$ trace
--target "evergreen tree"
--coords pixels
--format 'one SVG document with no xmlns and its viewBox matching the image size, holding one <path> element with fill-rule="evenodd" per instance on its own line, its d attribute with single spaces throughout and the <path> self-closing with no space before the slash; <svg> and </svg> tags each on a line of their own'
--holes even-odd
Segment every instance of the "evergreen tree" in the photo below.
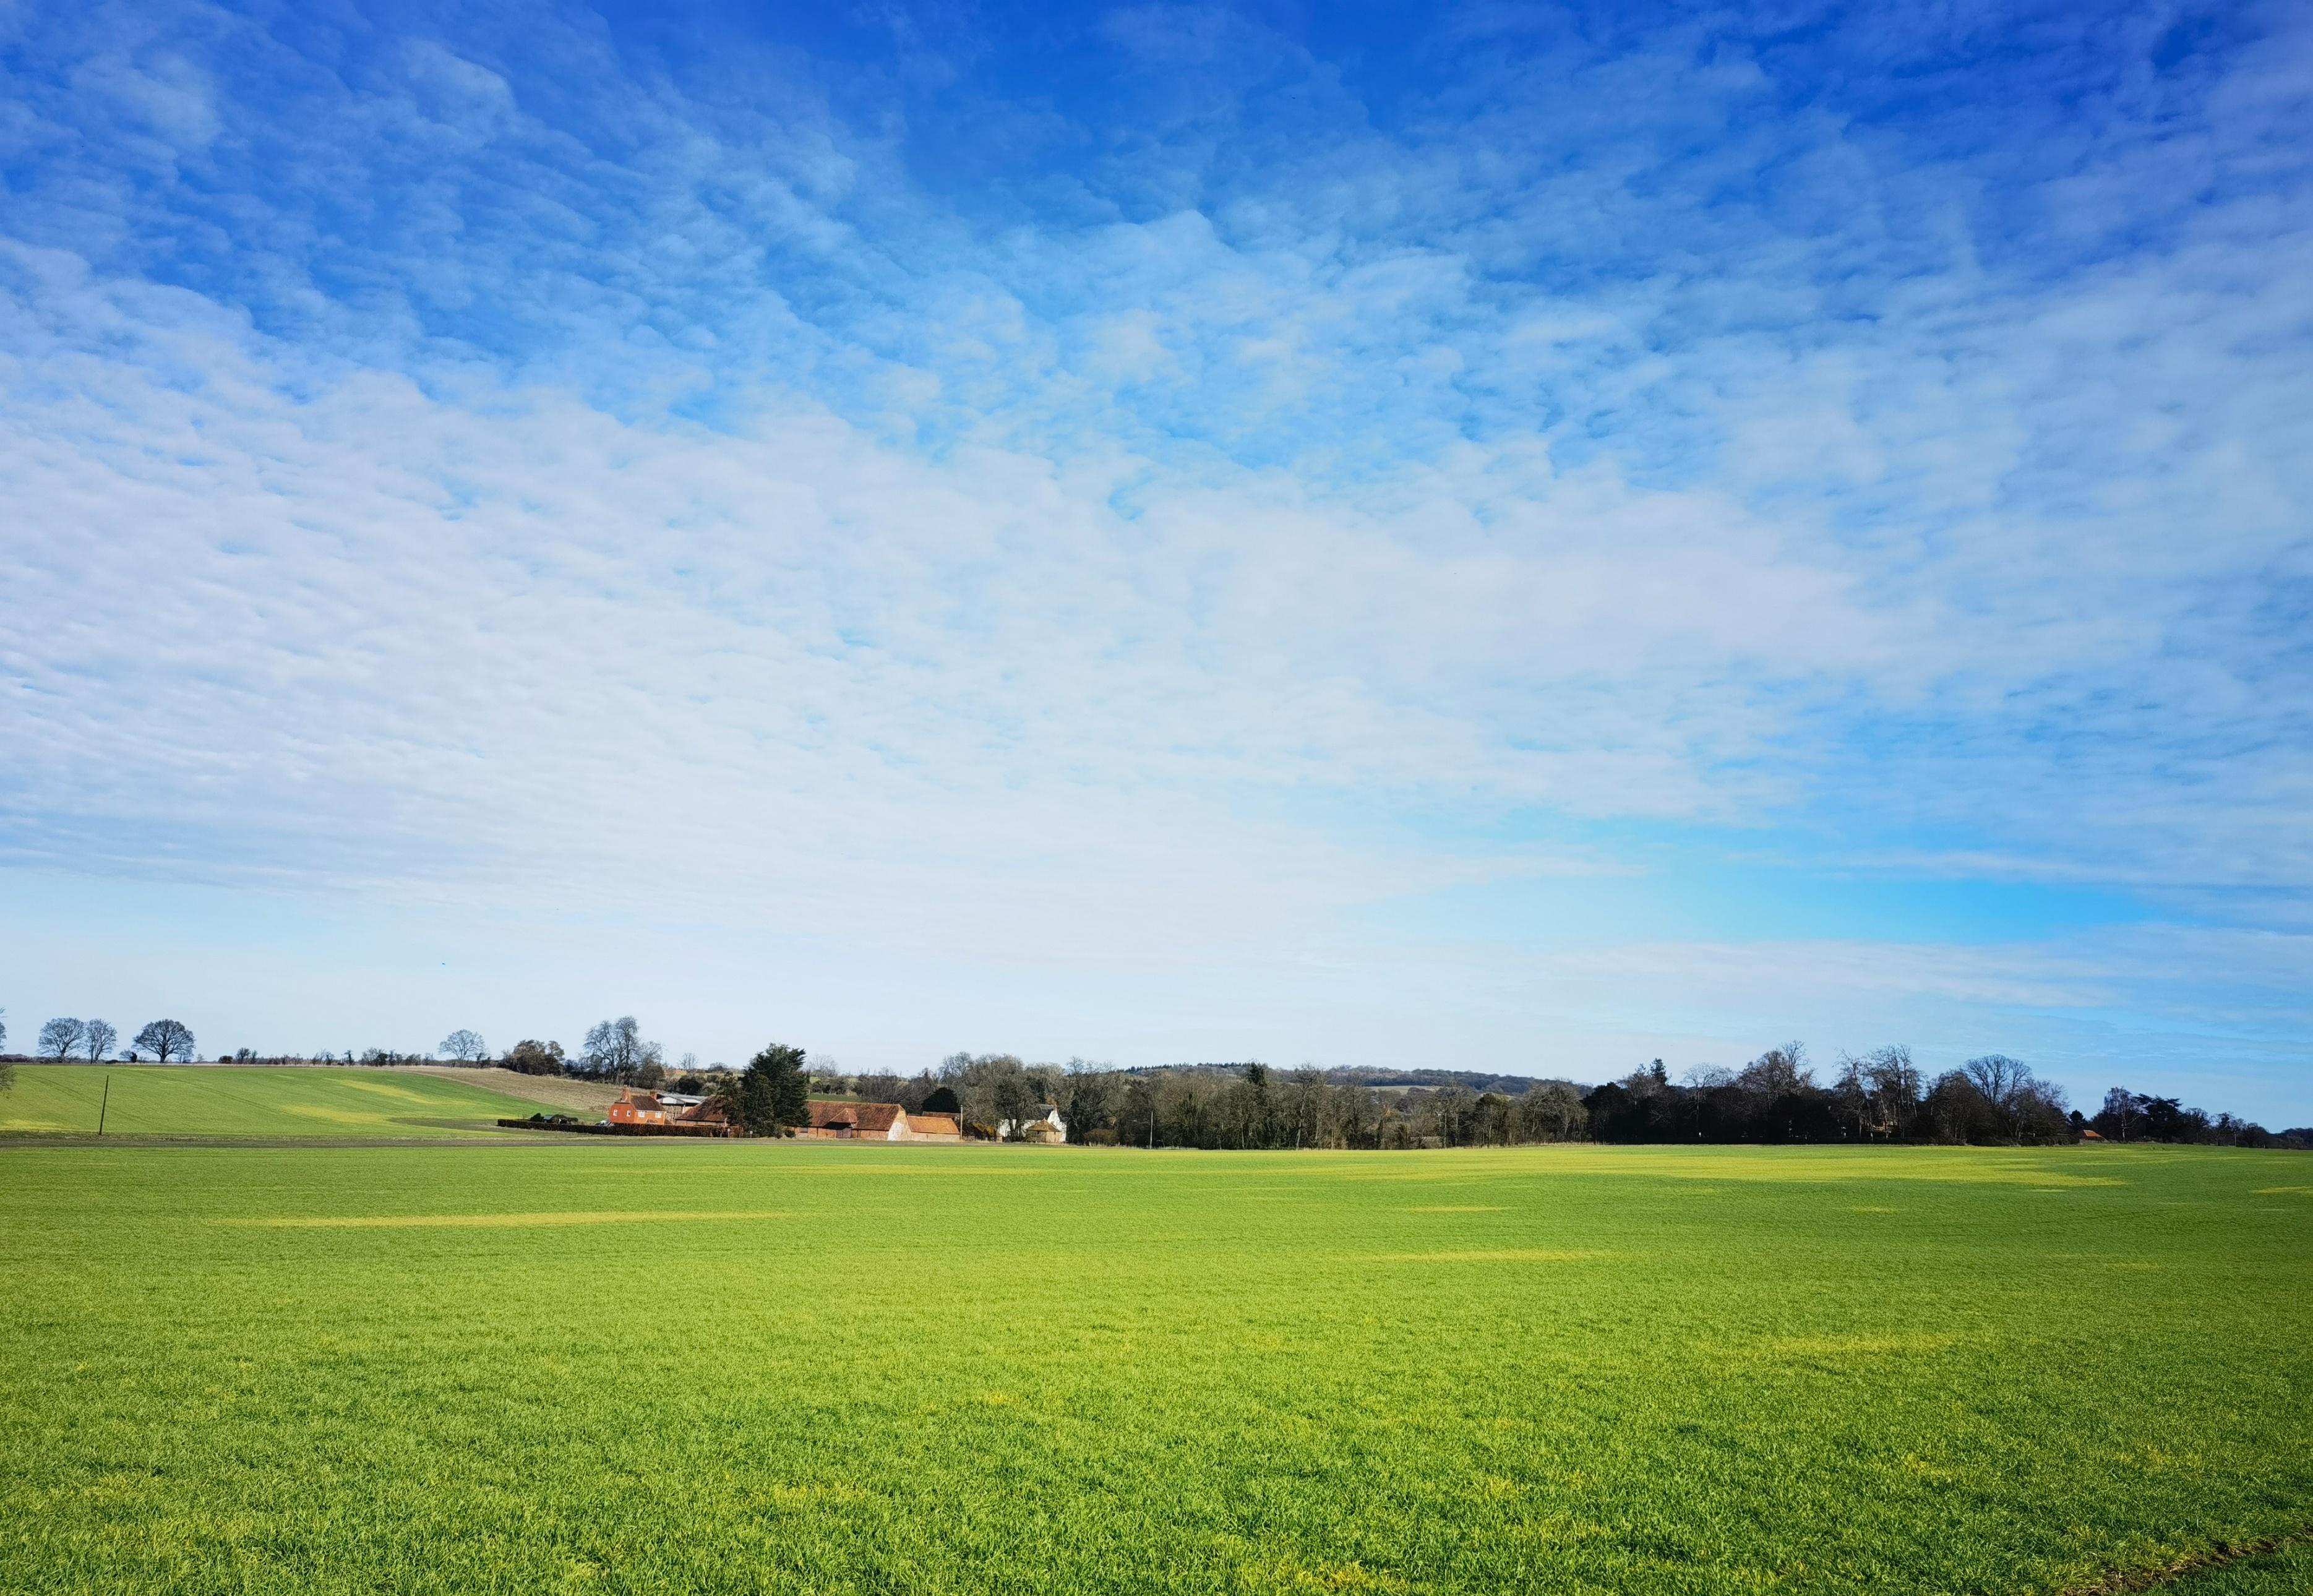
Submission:
<svg viewBox="0 0 2313 1596">
<path fill-rule="evenodd" d="M 758 1053 L 750 1062 L 740 1084 L 739 1098 L 743 1127 L 751 1136 L 787 1136 L 809 1124 L 808 1077 L 804 1071 L 805 1051 L 799 1048 L 773 1044 Z"/>
</svg>

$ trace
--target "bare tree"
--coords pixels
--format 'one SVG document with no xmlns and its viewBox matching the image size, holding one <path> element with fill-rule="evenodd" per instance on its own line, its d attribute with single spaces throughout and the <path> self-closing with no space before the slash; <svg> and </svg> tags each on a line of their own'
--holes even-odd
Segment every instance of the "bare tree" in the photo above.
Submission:
<svg viewBox="0 0 2313 1596">
<path fill-rule="evenodd" d="M 630 1015 L 599 1022 L 587 1031 L 581 1057 L 588 1073 L 610 1076 L 621 1081 L 631 1081 L 646 1065 L 660 1065 L 664 1055 L 660 1044 L 642 1039 L 636 1018 Z"/>
<path fill-rule="evenodd" d="M 57 1017 L 44 1023 L 40 1035 L 40 1051 L 43 1056 L 60 1060 L 71 1055 L 80 1043 L 86 1029 L 83 1022 L 75 1018 Z"/>
<path fill-rule="evenodd" d="M 853 1091 L 861 1101 L 877 1102 L 900 1102 L 903 1083 L 898 1074 L 888 1072 L 871 1072 L 857 1076 L 853 1083 Z"/>
<path fill-rule="evenodd" d="M 458 1062 L 471 1064 L 487 1057 L 487 1047 L 482 1038 L 473 1030 L 462 1028 L 454 1030 L 443 1039 L 439 1050 Z"/>
<path fill-rule="evenodd" d="M 1994 1054 L 1969 1059 L 1963 1067 L 1965 1075 L 1998 1113 L 2002 1130 L 2011 1137 L 2018 1133 L 2025 1092 L 2035 1083 L 2031 1070 L 2021 1062 L 2004 1055 Z"/>
<path fill-rule="evenodd" d="M 955 1055 L 944 1062 L 943 1070 L 957 1089 L 963 1119 L 990 1136 L 1012 1138 L 1021 1137 L 1038 1101 L 1039 1085 L 1016 1055 Z"/>
<path fill-rule="evenodd" d="M 102 1019 L 92 1019 L 85 1023 L 82 1040 L 85 1057 L 92 1062 L 101 1061 L 109 1055 L 118 1037 L 115 1028 Z"/>
<path fill-rule="evenodd" d="M 1529 1089 L 1517 1104 L 1518 1132 L 1525 1140 L 1542 1142 L 1568 1141 L 1579 1136 L 1588 1120 L 1580 1092 L 1572 1083 L 1562 1081 L 1544 1081 Z"/>
<path fill-rule="evenodd" d="M 1854 1115 L 1858 1136 L 1891 1136 L 1902 1135 L 1918 1109 L 1923 1089 L 1922 1080 L 1907 1047 L 1897 1043 L 1878 1048 L 1860 1057 L 1842 1056 L 1838 1093 L 1845 1109 Z"/>
<path fill-rule="evenodd" d="M 175 1058 L 191 1058 L 197 1045 L 192 1032 L 180 1022 L 171 1019 L 161 1019 L 146 1024 L 131 1044 L 135 1050 L 154 1052 L 159 1062 L 165 1064 Z"/>
<path fill-rule="evenodd" d="M 1736 1082 L 1748 1090 L 1771 1097 L 1786 1095 L 1812 1084 L 1812 1073 L 1807 1065 L 1805 1045 L 1797 1039 L 1767 1050 L 1741 1072 Z"/>
</svg>

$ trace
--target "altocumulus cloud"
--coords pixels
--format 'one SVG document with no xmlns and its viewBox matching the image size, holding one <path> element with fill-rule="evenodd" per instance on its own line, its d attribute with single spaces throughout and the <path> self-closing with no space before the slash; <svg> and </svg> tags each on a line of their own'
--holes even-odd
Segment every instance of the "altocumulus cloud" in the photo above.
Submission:
<svg viewBox="0 0 2313 1596">
<path fill-rule="evenodd" d="M 2214 1067 L 2271 1103 L 2303 1102 L 2309 801 L 2309 99 L 2313 43 L 2301 13 L 1983 8 L 1925 22 L 1464 12 L 1405 30 L 1291 31 L 1219 9 L 1126 8 L 1034 26 L 928 13 L 787 36 L 554 8 L 449 23 L 434 13 L 145 6 L 7 19 L 0 447 L 10 602 L 0 845 L 17 867 L 450 907 L 521 901 L 561 915 L 804 924 L 859 960 L 1115 977 L 1085 1046 L 1187 1051 L 1236 1029 L 1350 1063 L 1412 1045 L 1438 1060 L 1602 1069 L 1638 1046 L 1715 1057 L 1795 1028 L 1967 1048 L 2023 1036 L 2057 1069 Z M 1932 932 L 1779 916 L 1772 873 L 1973 890 L 1983 911 Z M 1735 898 L 1621 924 L 1600 908 L 1623 888 L 1738 859 L 1767 870 Z M 2105 893 L 2105 924 L 2038 922 L 2030 892 Z M 1456 924 L 1468 894 L 1532 911 Z"/>
</svg>

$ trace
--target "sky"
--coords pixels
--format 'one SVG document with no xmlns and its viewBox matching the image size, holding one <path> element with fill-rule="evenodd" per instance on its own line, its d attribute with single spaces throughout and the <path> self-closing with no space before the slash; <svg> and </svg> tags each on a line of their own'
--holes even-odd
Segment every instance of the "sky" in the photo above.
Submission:
<svg viewBox="0 0 2313 1596">
<path fill-rule="evenodd" d="M 4 0 L 0 40 L 0 995 L 13 1047 L 52 1013 L 184 1020 L 204 1050 L 428 1049 L 461 1025 L 501 1048 L 631 1012 L 672 1055 L 735 1060 L 778 1039 L 852 1069 L 915 1070 L 957 1048 L 1137 1065 L 1224 1058 L 1572 1075 L 1735 1065 L 1795 1036 L 1822 1062 L 1901 1040 L 1931 1070 L 2006 1051 L 2093 1107 L 2116 1083 L 2291 1125 L 2313 1122 L 2313 12 L 2274 5 L 1238 6 L 238 5 Z"/>
</svg>

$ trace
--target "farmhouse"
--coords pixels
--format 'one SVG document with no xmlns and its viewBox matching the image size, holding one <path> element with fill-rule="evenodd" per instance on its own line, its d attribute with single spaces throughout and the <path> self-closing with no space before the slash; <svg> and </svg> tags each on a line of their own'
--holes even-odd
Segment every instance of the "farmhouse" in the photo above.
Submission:
<svg viewBox="0 0 2313 1596">
<path fill-rule="evenodd" d="M 619 1098 L 609 1106 L 605 1118 L 613 1125 L 645 1125 L 665 1126 L 668 1122 L 667 1108 L 655 1092 L 629 1088 L 621 1092 Z"/>
</svg>

